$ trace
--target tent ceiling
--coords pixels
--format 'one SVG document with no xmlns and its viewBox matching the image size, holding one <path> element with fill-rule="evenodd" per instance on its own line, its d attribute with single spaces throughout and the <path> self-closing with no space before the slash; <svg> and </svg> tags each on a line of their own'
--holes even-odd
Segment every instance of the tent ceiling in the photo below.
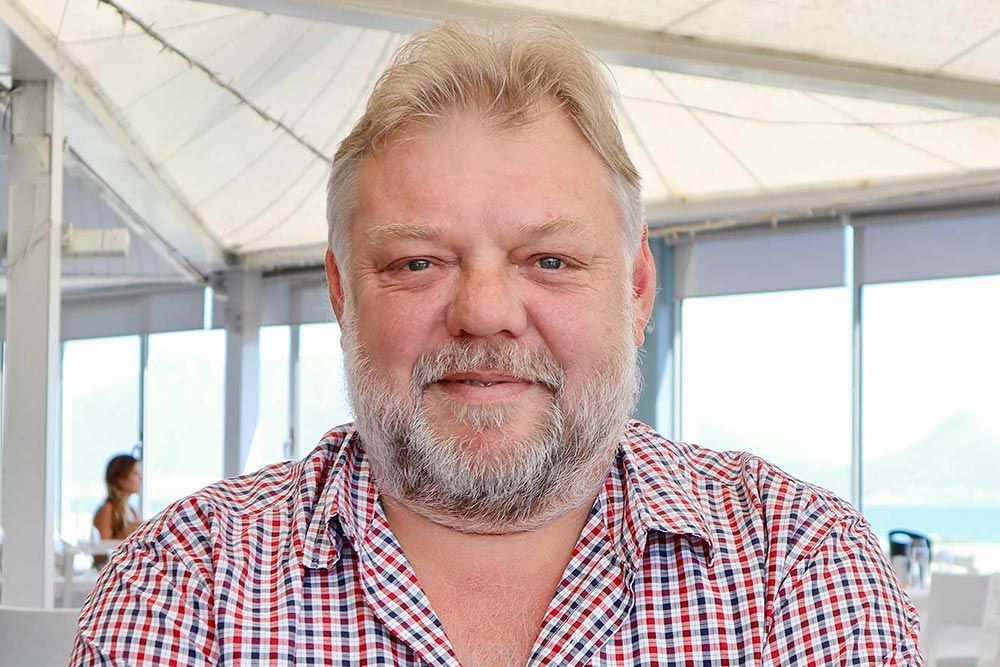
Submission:
<svg viewBox="0 0 1000 667">
<path fill-rule="evenodd" d="M 691 0 L 624 2 L 614 0 L 511 0 L 511 5 L 597 21 L 616 23 L 712 41 L 936 74 L 942 73 L 996 82 L 1000 77 L 1000 4 L 992 0 L 954 0 L 947 2 L 916 2 L 904 0 Z"/>
<path fill-rule="evenodd" d="M 406 23 L 356 17 L 366 4 L 434 17 L 434 12 L 468 9 L 467 16 L 513 8 L 542 10 L 592 24 L 663 35 L 664 41 L 690 35 L 746 48 L 778 50 L 881 68 L 904 68 L 914 75 L 959 77 L 989 98 L 1000 81 L 1000 4 L 988 0 L 958 0 L 948 3 L 815 0 L 807 4 L 790 0 L 561 1 L 364 3 L 328 2 L 334 10 L 355 12 L 343 23 L 256 11 L 232 5 L 280 7 L 278 0 L 225 0 L 225 5 L 177 0 L 114 0 L 128 19 L 106 3 L 89 0 L 0 0 L 24 13 L 64 60 L 86 74 L 84 101 L 103 108 L 96 115 L 128 132 L 133 159 L 137 152 L 179 204 L 219 247 L 263 265 L 317 262 L 324 238 L 325 162 L 361 112 L 364 99 L 405 33 L 381 28 Z M 626 143 L 643 176 L 647 203 L 658 217 L 651 224 L 685 216 L 685 209 L 706 217 L 731 209 L 731 202 L 765 202 L 749 207 L 767 213 L 767 202 L 794 192 L 799 202 L 834 191 L 845 200 L 887 187 L 897 194 L 908 184 L 954 183 L 964 177 L 1000 183 L 1000 119 L 996 116 L 703 76 L 657 68 L 612 64 L 610 68 L 621 93 L 620 120 Z M 88 138 L 68 136 L 74 147 Z"/>
<path fill-rule="evenodd" d="M 128 252 L 124 255 L 82 256 L 63 255 L 60 264 L 63 289 L 68 292 L 109 287 L 120 288 L 124 286 L 137 289 L 150 286 L 181 285 L 197 281 L 198 276 L 184 263 L 167 250 L 162 242 L 138 219 L 126 203 L 119 200 L 72 150 L 66 154 L 63 184 L 63 223 L 73 230 L 126 229 L 130 231 Z M 9 172 L 9 157 L 0 153 L 0 183 L 6 183 Z M 7 210 L 9 199 L 6 188 L 0 188 L 0 210 Z M 0 280 L 0 301 L 4 298 L 6 291 L 5 281 Z M 8 220 L 1 219 L 0 232 L 6 232 Z"/>
</svg>

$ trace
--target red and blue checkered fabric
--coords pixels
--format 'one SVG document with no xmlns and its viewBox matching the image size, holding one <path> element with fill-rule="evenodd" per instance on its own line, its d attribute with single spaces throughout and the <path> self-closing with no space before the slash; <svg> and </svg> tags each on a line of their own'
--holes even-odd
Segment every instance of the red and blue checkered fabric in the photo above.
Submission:
<svg viewBox="0 0 1000 667">
<path fill-rule="evenodd" d="M 720 453 L 666 440 L 641 423 L 631 423 L 535 642 L 529 665 L 802 665 L 923 665 L 917 646 L 919 624 L 915 610 L 901 591 L 866 521 L 849 505 L 828 492 L 795 480 L 757 457 L 741 453 Z M 72 664 L 173 666 L 228 665 L 459 665 L 450 643 L 392 532 L 380 507 L 361 443 L 349 426 L 332 430 L 306 459 L 219 482 L 177 502 L 142 527 L 113 555 L 82 611 Z"/>
</svg>

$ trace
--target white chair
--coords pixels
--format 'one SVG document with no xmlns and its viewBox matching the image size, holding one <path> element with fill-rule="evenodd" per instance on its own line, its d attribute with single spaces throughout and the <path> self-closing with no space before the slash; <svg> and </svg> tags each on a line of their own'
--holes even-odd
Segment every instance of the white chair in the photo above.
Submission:
<svg viewBox="0 0 1000 667">
<path fill-rule="evenodd" d="M 98 540 L 91 542 L 84 542 L 74 545 L 64 542 L 57 544 L 55 561 L 57 573 L 54 584 L 56 604 L 62 607 L 81 607 L 86 597 L 95 585 L 99 573 L 88 564 L 81 570 L 76 570 L 75 563 L 77 555 L 110 557 L 116 548 L 121 544 L 121 540 Z"/>
<path fill-rule="evenodd" d="M 988 611 L 990 607 L 993 578 L 989 575 L 969 575 L 936 573 L 932 574 L 926 617 L 923 621 L 923 631 L 922 644 L 928 667 L 978 667 L 981 658 L 989 649 L 987 645 Z"/>
<path fill-rule="evenodd" d="M 0 606 L 0 667 L 64 667 L 68 664 L 76 633 L 79 609 L 34 609 Z"/>
</svg>

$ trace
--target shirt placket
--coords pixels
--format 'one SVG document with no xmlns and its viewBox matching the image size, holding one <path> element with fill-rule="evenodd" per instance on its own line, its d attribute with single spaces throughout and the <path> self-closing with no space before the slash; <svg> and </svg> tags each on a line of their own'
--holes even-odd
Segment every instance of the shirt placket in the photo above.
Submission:
<svg viewBox="0 0 1000 667">
<path fill-rule="evenodd" d="M 367 535 L 361 545 L 360 573 L 367 603 L 375 616 L 392 635 L 411 649 L 418 658 L 429 665 L 453 667 L 461 667 L 446 635 L 442 624 L 432 609 L 428 599 L 420 587 L 415 573 L 409 564 L 381 511 L 377 510 Z"/>
<path fill-rule="evenodd" d="M 612 547 L 598 504 L 584 530 L 576 551 L 565 571 L 527 664 L 532 667 L 546 665 L 587 665 L 606 643 L 619 629 L 632 610 L 634 603 L 633 583 L 634 573 Z"/>
</svg>

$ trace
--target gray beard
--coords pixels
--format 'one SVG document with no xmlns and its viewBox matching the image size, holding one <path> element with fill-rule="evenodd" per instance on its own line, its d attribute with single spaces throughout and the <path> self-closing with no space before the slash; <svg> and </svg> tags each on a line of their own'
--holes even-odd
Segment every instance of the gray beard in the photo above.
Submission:
<svg viewBox="0 0 1000 667">
<path fill-rule="evenodd" d="M 355 322 L 343 324 L 346 374 L 357 425 L 379 492 L 438 524 L 469 533 L 498 534 L 530 530 L 550 522 L 594 496 L 605 479 L 638 396 L 640 380 L 635 347 L 625 338 L 611 350 L 602 367 L 573 391 L 566 386 L 566 374 L 548 352 L 530 352 L 507 340 L 484 343 L 452 342 L 436 352 L 423 354 L 414 365 L 409 396 L 393 389 L 357 340 Z M 480 369 L 503 371 L 544 386 L 549 390 L 548 405 L 529 435 L 516 442 L 507 440 L 503 426 L 521 417 L 506 406 L 474 406 L 444 403 L 457 422 L 475 431 L 494 430 L 502 440 L 485 456 L 475 437 L 444 436 L 435 431 L 423 399 L 426 388 L 446 375 Z"/>
</svg>

